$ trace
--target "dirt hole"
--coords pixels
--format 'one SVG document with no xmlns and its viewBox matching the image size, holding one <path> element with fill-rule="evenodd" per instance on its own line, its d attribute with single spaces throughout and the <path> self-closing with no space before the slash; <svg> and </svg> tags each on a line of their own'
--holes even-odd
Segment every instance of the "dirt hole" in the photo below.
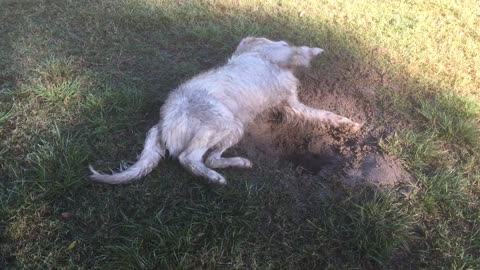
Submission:
<svg viewBox="0 0 480 270">
<path fill-rule="evenodd" d="M 371 72 L 363 73 L 357 71 L 350 74 L 333 73 L 327 76 L 320 74 L 301 75 L 302 86 L 299 90 L 300 98 L 304 103 L 315 108 L 332 111 L 361 123 L 365 123 L 361 131 L 356 134 L 345 133 L 319 126 L 315 123 L 300 121 L 294 125 L 286 123 L 279 114 L 270 112 L 258 117 L 253 125 L 249 128 L 241 147 L 251 158 L 273 159 L 293 165 L 300 174 L 314 177 L 336 179 L 349 186 L 368 184 L 391 187 L 410 183 L 414 178 L 405 170 L 401 160 L 384 153 L 378 144 L 379 140 L 394 131 L 399 123 L 395 117 L 379 107 L 381 95 L 377 94 L 382 83 L 384 77 L 376 79 Z"/>
</svg>

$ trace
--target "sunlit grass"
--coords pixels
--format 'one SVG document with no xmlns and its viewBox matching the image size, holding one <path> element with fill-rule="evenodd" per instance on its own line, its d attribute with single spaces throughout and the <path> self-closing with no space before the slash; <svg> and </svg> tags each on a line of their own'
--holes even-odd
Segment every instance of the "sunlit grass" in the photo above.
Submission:
<svg viewBox="0 0 480 270">
<path fill-rule="evenodd" d="M 425 127 L 433 129 L 437 134 L 453 144 L 456 144 L 474 147 L 478 145 L 478 141 L 480 137 L 480 133 L 478 117 L 479 109 L 475 102 L 463 99 L 449 94 L 445 94 L 432 100 L 426 99 L 420 99 L 417 111 L 423 118 Z"/>
</svg>

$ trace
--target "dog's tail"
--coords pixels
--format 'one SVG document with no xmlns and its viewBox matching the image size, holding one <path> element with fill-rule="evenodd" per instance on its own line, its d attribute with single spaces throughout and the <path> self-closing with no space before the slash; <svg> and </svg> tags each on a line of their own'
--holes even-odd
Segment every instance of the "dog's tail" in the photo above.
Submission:
<svg viewBox="0 0 480 270">
<path fill-rule="evenodd" d="M 160 129 L 158 124 L 149 130 L 145 143 L 144 148 L 137 162 L 125 170 L 124 171 L 112 174 L 102 174 L 94 170 L 92 166 L 88 166 L 93 174 L 89 176 L 91 180 L 111 184 L 121 184 L 129 182 L 133 180 L 137 180 L 151 172 L 165 155 L 166 149 L 160 141 Z"/>
</svg>

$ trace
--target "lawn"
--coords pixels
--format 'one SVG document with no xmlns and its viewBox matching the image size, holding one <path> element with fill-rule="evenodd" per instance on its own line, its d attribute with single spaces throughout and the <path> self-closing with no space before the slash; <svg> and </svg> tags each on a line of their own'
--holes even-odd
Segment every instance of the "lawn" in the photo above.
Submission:
<svg viewBox="0 0 480 270">
<path fill-rule="evenodd" d="M 431 269 L 480 269 L 480 27 L 480 5 L 474 0 L 347 1 L 333 0 L 318 1 L 270 0 L 266 1 L 60 0 L 0 0 L 0 269 Z M 252 170 L 221 169 L 229 182 L 226 186 L 209 185 L 190 175 L 174 160 L 166 159 L 147 177 L 130 185 L 110 186 L 87 181 L 89 163 L 104 170 L 130 164 L 141 151 L 146 132 L 158 119 L 159 108 L 170 91 L 193 75 L 224 63 L 242 38 L 248 36 L 262 36 L 325 49 L 308 74 L 299 76 L 304 81 L 336 82 L 349 98 L 357 97 L 347 89 L 368 88 L 374 98 L 368 105 L 375 107 L 362 135 L 379 154 L 397 158 L 411 178 L 408 184 L 385 187 L 373 184 L 347 185 L 334 175 L 305 173 L 301 166 L 285 158 L 259 154 L 250 157 L 249 138 L 230 151 L 251 158 L 255 164 Z M 334 101 L 321 103 L 321 95 L 300 94 L 312 104 L 323 104 L 342 112 Z M 306 127 L 312 134 L 319 131 L 312 127 Z"/>
</svg>

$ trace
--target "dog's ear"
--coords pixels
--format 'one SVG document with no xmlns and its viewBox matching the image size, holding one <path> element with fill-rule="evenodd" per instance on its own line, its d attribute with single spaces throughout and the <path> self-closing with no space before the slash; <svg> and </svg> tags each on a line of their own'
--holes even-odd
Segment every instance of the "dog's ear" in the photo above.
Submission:
<svg viewBox="0 0 480 270">
<path fill-rule="evenodd" d="M 246 37 L 245 39 L 244 37 L 237 47 L 234 53 L 234 55 L 238 55 L 249 50 L 252 46 L 256 39 L 257 38 L 251 37 Z"/>
<path fill-rule="evenodd" d="M 243 46 L 251 44 L 255 39 L 254 37 L 245 37 L 247 38 L 243 38 L 240 43 L 239 46 Z"/>
</svg>

